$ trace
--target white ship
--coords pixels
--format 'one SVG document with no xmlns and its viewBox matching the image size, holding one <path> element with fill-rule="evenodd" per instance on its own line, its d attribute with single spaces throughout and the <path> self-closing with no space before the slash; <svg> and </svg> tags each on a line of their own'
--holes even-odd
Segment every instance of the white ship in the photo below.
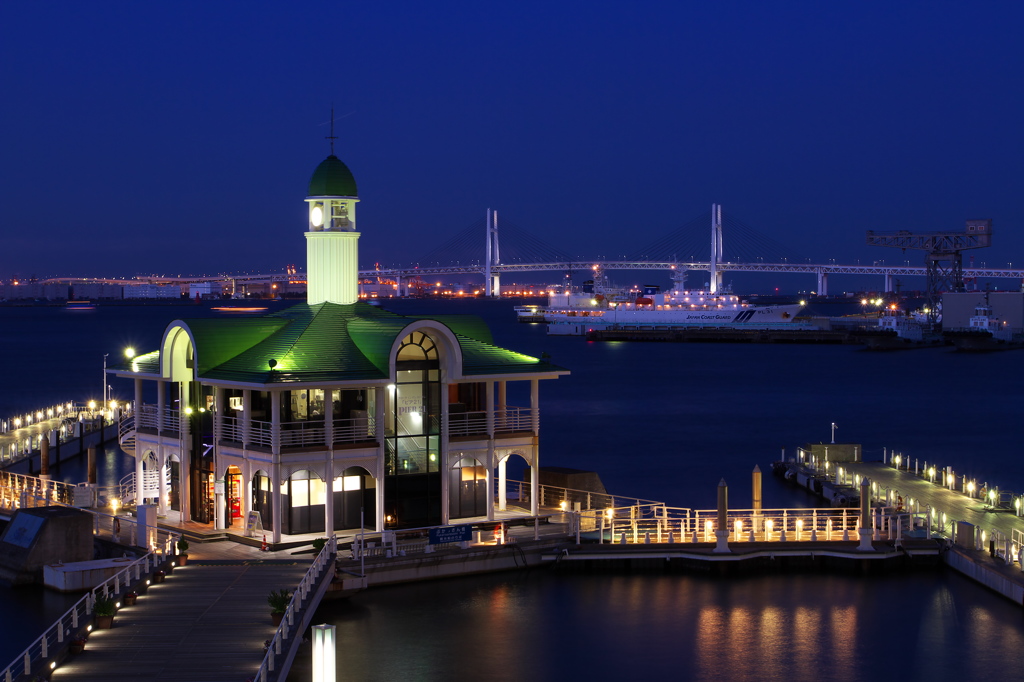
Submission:
<svg viewBox="0 0 1024 682">
<path fill-rule="evenodd" d="M 757 306 L 743 302 L 734 294 L 674 289 L 670 292 L 638 296 L 632 299 L 620 294 L 607 296 L 602 293 L 564 293 L 549 296 L 549 305 L 542 309 L 548 335 L 583 335 L 597 329 L 658 330 L 680 328 L 724 327 L 748 329 L 770 329 L 778 326 L 793 327 L 797 315 L 803 307 L 803 303 L 780 305 Z"/>
</svg>

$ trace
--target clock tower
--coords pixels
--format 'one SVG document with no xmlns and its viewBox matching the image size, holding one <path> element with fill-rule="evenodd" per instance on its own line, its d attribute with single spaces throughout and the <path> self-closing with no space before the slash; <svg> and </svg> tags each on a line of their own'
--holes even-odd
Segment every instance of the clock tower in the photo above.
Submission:
<svg viewBox="0 0 1024 682">
<path fill-rule="evenodd" d="M 332 153 L 315 170 L 310 181 L 306 202 L 308 206 L 307 255 L 307 302 L 311 305 L 327 302 L 339 304 L 352 304 L 358 300 L 358 239 L 360 235 L 356 230 L 356 205 L 359 201 L 354 177 L 346 165 Z"/>
</svg>

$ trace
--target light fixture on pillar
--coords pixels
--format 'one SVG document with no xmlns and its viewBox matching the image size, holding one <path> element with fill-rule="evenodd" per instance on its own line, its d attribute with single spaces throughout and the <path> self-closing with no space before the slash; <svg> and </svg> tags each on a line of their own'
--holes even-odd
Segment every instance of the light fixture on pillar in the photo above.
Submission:
<svg viewBox="0 0 1024 682">
<path fill-rule="evenodd" d="M 312 626 L 312 682 L 334 682 L 336 678 L 336 626 L 324 624 Z"/>
</svg>

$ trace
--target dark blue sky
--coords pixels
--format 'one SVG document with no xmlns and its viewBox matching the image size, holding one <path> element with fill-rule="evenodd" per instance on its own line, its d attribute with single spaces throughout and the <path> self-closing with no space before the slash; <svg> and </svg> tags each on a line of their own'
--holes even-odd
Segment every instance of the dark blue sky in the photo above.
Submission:
<svg viewBox="0 0 1024 682">
<path fill-rule="evenodd" d="M 888 2 L 590 2 L 438 3 L 14 3 L 0 3 L 3 156 L 0 277 L 275 270 L 304 261 L 305 191 L 312 169 L 328 154 L 326 123 L 332 101 L 337 109 L 337 153 L 353 170 L 360 188 L 361 264 L 411 262 L 482 217 L 487 207 L 565 251 L 590 257 L 632 251 L 708 211 L 712 201 L 769 237 L 814 260 L 920 262 L 920 254 L 865 247 L 865 229 L 958 230 L 967 218 L 994 218 L 995 246 L 975 256 L 991 265 L 1024 264 L 1022 181 L 1024 177 L 1024 6 L 1018 3 Z"/>
</svg>

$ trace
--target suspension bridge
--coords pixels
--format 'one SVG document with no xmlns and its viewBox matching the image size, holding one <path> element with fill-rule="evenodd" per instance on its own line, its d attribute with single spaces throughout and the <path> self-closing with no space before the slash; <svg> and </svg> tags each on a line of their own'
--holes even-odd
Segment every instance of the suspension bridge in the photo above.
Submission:
<svg viewBox="0 0 1024 682">
<path fill-rule="evenodd" d="M 478 275 L 484 278 L 486 296 L 498 295 L 502 274 L 537 272 L 559 272 L 571 279 L 573 274 L 617 270 L 632 271 L 707 272 L 712 294 L 721 288 L 723 275 L 730 272 L 807 274 L 816 277 L 815 294 L 827 296 L 831 275 L 867 275 L 881 277 L 882 291 L 893 292 L 897 278 L 910 276 L 929 277 L 929 269 L 933 277 L 938 257 L 929 252 L 921 266 L 889 265 L 877 260 L 872 265 L 827 263 L 815 263 L 723 211 L 721 205 L 713 205 L 710 216 L 706 213 L 636 251 L 613 258 L 588 259 L 570 256 L 509 221 L 502 221 L 500 231 L 497 211 L 488 209 L 483 220 L 474 223 L 434 249 L 413 265 L 360 271 L 360 276 L 394 279 L 401 295 L 408 294 L 408 283 L 412 278 L 460 275 Z M 958 248 L 955 254 L 956 264 L 948 266 L 961 279 L 1014 279 L 1024 282 L 1024 269 L 961 266 Z M 729 259 L 723 246 L 730 243 Z M 869 238 L 869 243 L 879 243 L 878 237 Z"/>
</svg>

